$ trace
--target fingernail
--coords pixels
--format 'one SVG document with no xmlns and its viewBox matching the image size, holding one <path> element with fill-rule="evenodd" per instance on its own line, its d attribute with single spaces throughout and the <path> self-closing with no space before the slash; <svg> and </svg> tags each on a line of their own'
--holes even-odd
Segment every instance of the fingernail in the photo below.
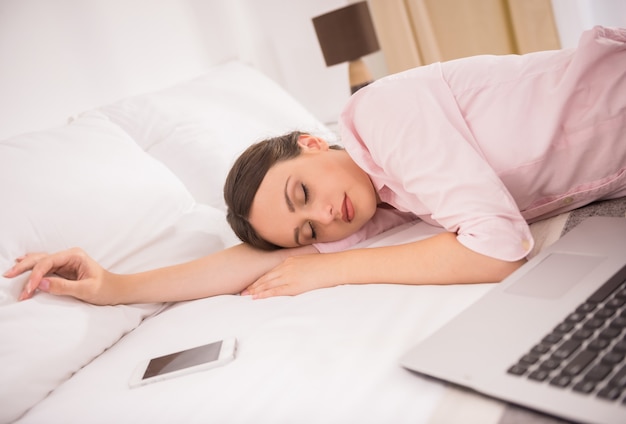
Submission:
<svg viewBox="0 0 626 424">
<path fill-rule="evenodd" d="M 50 280 L 46 279 L 42 279 L 39 284 L 38 289 L 41 291 L 48 292 L 50 288 Z"/>
</svg>

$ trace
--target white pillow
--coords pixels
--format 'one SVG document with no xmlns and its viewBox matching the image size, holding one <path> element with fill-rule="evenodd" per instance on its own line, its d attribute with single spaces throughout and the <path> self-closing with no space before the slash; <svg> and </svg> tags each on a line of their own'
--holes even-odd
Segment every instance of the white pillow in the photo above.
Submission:
<svg viewBox="0 0 626 424">
<path fill-rule="evenodd" d="M 223 211 L 197 204 L 181 182 L 162 164 L 147 154 L 120 128 L 106 119 L 85 116 L 66 127 L 24 135 L 0 142 L 0 193 L 3 199 L 0 211 L 0 270 L 8 270 L 16 257 L 31 251 L 55 251 L 75 246 L 82 247 L 104 266 L 119 272 L 137 271 L 189 260 L 222 248 L 235 241 L 225 224 Z M 8 422 L 17 418 L 61 383 L 135 327 L 147 316 L 156 312 L 161 305 L 97 307 L 71 299 L 39 294 L 29 301 L 15 302 L 27 276 L 11 279 L 0 278 L 0 382 L 0 422 Z"/>
<path fill-rule="evenodd" d="M 234 159 L 253 142 L 295 130 L 310 132 L 336 142 L 336 136 L 281 87 L 259 71 L 239 61 L 233 61 L 214 67 L 204 75 L 188 82 L 157 92 L 129 98 L 87 113 L 107 116 L 133 137 L 142 148 L 168 166 L 186 186 L 198 202 L 224 209 L 223 184 L 227 173 Z"/>
<path fill-rule="evenodd" d="M 0 271 L 8 270 L 15 258 L 26 252 L 56 251 L 74 246 L 82 247 L 105 267 L 115 272 L 134 272 L 189 260 L 237 243 L 224 218 L 223 181 L 234 158 L 252 142 L 296 129 L 307 131 L 334 140 L 333 134 L 276 84 L 259 72 L 239 62 L 231 62 L 214 68 L 201 77 L 158 92 L 130 98 L 83 114 L 66 127 L 24 135 L 0 142 L 0 190 L 4 207 L 0 209 Z M 15 302 L 27 276 L 10 280 L 0 277 L 0 374 L 1 423 L 14 420 L 148 316 L 158 311 L 161 305 L 98 307 L 41 293 L 26 302 Z"/>
</svg>

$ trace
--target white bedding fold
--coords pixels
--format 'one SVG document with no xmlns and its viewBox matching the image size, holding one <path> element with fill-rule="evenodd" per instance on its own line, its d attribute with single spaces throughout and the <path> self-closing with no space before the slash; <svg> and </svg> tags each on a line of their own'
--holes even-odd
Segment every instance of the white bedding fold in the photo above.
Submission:
<svg viewBox="0 0 626 424">
<path fill-rule="evenodd" d="M 382 422 L 409 423 L 425 422 L 443 393 L 442 386 L 415 376 L 398 365 L 398 358 L 419 340 L 429 334 L 487 291 L 492 285 L 444 286 L 379 285 L 343 286 L 313 291 L 294 297 L 281 297 L 259 300 L 238 296 L 222 296 L 177 304 L 148 320 L 60 387 L 28 413 L 19 423 L 39 423 L 50 417 L 63 417 L 63 423 L 194 422 L 262 423 L 378 423 Z M 227 337 L 239 338 L 239 350 L 235 361 L 226 366 L 134 389 L 129 389 L 128 382 L 134 368 L 140 360 Z M 387 233 L 388 241 L 404 242 L 430 235 L 438 231 L 423 223 Z M 380 236 L 371 243 L 385 243 L 385 236 Z M 208 283 L 219 276 L 207 276 Z"/>
</svg>

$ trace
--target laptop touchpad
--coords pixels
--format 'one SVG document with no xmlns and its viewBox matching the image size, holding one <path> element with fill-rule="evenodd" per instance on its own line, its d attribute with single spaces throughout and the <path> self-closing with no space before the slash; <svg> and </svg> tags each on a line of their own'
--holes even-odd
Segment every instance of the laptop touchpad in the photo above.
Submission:
<svg viewBox="0 0 626 424">
<path fill-rule="evenodd" d="M 592 270 L 606 258 L 604 257 L 559 253 L 553 253 L 545 258 L 532 269 L 503 291 L 507 293 L 514 294 L 551 299 L 555 299 L 560 297 L 580 281 Z"/>
</svg>

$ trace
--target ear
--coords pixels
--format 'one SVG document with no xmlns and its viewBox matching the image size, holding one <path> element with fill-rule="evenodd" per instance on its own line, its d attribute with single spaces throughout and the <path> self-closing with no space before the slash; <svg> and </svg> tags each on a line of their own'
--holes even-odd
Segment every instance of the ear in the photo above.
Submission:
<svg viewBox="0 0 626 424">
<path fill-rule="evenodd" d="M 325 151 L 329 149 L 329 145 L 324 139 L 307 134 L 302 134 L 299 138 L 298 143 L 303 150 L 318 150 Z"/>
</svg>

